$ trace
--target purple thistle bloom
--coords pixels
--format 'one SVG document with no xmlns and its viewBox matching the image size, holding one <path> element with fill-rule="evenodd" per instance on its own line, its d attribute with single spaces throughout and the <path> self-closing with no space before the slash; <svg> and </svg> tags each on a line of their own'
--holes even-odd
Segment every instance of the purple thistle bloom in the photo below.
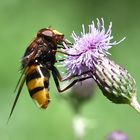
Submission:
<svg viewBox="0 0 140 140">
<path fill-rule="evenodd" d="M 128 140 L 128 138 L 127 134 L 123 133 L 125 132 L 117 131 L 113 131 L 112 133 L 108 134 L 107 138 L 105 139 L 108 140 Z"/>
<path fill-rule="evenodd" d="M 105 96 L 110 100 L 115 103 L 122 104 L 128 104 L 134 108 L 134 109 L 140 113 L 140 105 L 137 100 L 136 93 L 136 84 L 134 79 L 129 73 L 129 72 L 120 66 L 116 64 L 107 57 L 108 51 L 108 49 L 115 45 L 116 45 L 123 41 L 126 38 L 124 38 L 118 42 L 115 42 L 117 41 L 110 43 L 113 38 L 111 34 L 111 30 L 112 24 L 111 22 L 107 31 L 105 31 L 104 22 L 103 18 L 101 21 L 98 18 L 96 27 L 93 21 L 91 25 L 89 25 L 89 32 L 85 34 L 85 29 L 83 25 L 83 32 L 82 32 L 80 37 L 78 36 L 73 32 L 72 36 L 75 42 L 74 41 L 73 47 L 67 47 L 65 44 L 65 49 L 62 50 L 68 53 L 68 54 L 63 62 L 63 65 L 65 65 L 67 72 L 67 77 L 62 80 L 70 79 L 76 76 L 76 77 L 80 78 L 82 78 L 78 76 L 85 76 L 84 79 L 87 78 L 93 78 Z"/>
<path fill-rule="evenodd" d="M 104 21 L 102 18 L 101 21 L 98 19 L 97 20 L 97 25 L 95 25 L 93 21 L 91 25 L 89 25 L 89 32 L 87 33 L 85 33 L 85 28 L 83 24 L 82 28 L 83 26 L 83 32 L 81 32 L 81 36 L 80 37 L 75 34 L 75 32 L 72 33 L 72 37 L 74 40 L 74 44 L 72 48 L 67 48 L 63 50 L 69 53 L 69 54 L 76 55 L 78 56 L 66 56 L 66 60 L 62 63 L 65 65 L 69 76 L 72 75 L 79 75 L 85 71 L 87 71 L 91 69 L 94 71 L 95 67 L 94 66 L 94 60 L 102 56 L 109 54 L 107 51 L 108 51 L 108 49 L 115 45 L 116 45 L 123 41 L 126 38 L 124 38 L 118 42 L 115 41 L 111 43 L 110 41 L 114 38 L 113 37 L 111 34 L 112 23 L 111 21 L 108 29 L 106 32 L 104 25 Z"/>
</svg>

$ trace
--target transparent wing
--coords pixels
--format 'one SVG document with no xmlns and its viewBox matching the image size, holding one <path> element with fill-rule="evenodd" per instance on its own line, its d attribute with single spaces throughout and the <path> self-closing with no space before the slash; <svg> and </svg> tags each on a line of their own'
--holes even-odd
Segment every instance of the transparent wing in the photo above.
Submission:
<svg viewBox="0 0 140 140">
<path fill-rule="evenodd" d="M 11 117 L 17 102 L 22 89 L 26 79 L 25 73 L 26 71 L 26 69 L 23 69 L 22 73 L 19 79 L 14 92 L 17 92 L 17 94 L 12 107 L 9 115 L 7 123 L 8 123 Z"/>
</svg>

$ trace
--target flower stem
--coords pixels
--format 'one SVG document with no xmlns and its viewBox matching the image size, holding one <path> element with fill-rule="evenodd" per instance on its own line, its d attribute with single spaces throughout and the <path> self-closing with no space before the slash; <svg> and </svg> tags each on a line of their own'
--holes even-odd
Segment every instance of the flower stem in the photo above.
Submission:
<svg viewBox="0 0 140 140">
<path fill-rule="evenodd" d="M 130 106 L 134 108 L 139 114 L 140 112 L 140 105 L 138 101 L 137 102 L 137 97 L 135 96 L 133 96 L 131 100 Z"/>
</svg>

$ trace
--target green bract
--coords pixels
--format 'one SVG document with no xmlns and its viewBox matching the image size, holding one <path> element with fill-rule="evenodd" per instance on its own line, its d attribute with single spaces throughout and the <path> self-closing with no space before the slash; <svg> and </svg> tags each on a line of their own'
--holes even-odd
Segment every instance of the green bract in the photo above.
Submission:
<svg viewBox="0 0 140 140">
<path fill-rule="evenodd" d="M 111 101 L 114 103 L 121 104 L 128 104 L 130 105 L 139 112 L 140 112 L 140 106 L 138 102 L 137 103 L 136 92 L 136 84 L 134 79 L 127 70 L 116 64 L 113 61 L 106 57 L 102 57 L 98 58 L 95 64 L 95 71 L 93 75 L 94 78 L 96 82 L 102 91 L 105 96 Z"/>
</svg>

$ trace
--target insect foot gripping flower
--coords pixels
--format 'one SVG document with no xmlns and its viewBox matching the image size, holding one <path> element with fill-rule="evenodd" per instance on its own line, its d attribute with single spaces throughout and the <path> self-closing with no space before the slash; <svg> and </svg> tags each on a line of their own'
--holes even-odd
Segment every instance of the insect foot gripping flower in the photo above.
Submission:
<svg viewBox="0 0 140 140">
<path fill-rule="evenodd" d="M 81 34 L 81 36 L 77 36 L 73 31 L 72 35 L 74 42 L 73 47 L 65 47 L 64 51 L 73 55 L 67 55 L 65 59 L 66 60 L 62 62 L 64 66 L 65 65 L 67 72 L 67 80 L 76 76 L 80 78 L 84 76 L 93 76 L 94 79 L 99 86 L 105 96 L 110 100 L 115 103 L 129 104 L 130 105 L 135 108 L 139 113 L 140 111 L 140 106 L 136 98 L 136 87 L 135 82 L 133 78 L 128 72 L 128 71 L 122 68 L 118 65 L 116 64 L 107 57 L 108 51 L 108 49 L 115 45 L 116 45 L 123 41 L 126 38 L 124 38 L 118 42 L 114 41 L 115 42 L 111 42 L 112 38 L 113 40 L 113 35 L 112 37 L 111 32 L 112 23 L 110 23 L 108 30 L 105 30 L 104 24 L 104 20 L 102 18 L 101 20 L 97 19 L 97 25 L 95 25 L 93 21 L 91 25 L 89 25 L 89 32 L 85 34 L 85 29 L 83 25 L 83 31 Z"/>
</svg>

